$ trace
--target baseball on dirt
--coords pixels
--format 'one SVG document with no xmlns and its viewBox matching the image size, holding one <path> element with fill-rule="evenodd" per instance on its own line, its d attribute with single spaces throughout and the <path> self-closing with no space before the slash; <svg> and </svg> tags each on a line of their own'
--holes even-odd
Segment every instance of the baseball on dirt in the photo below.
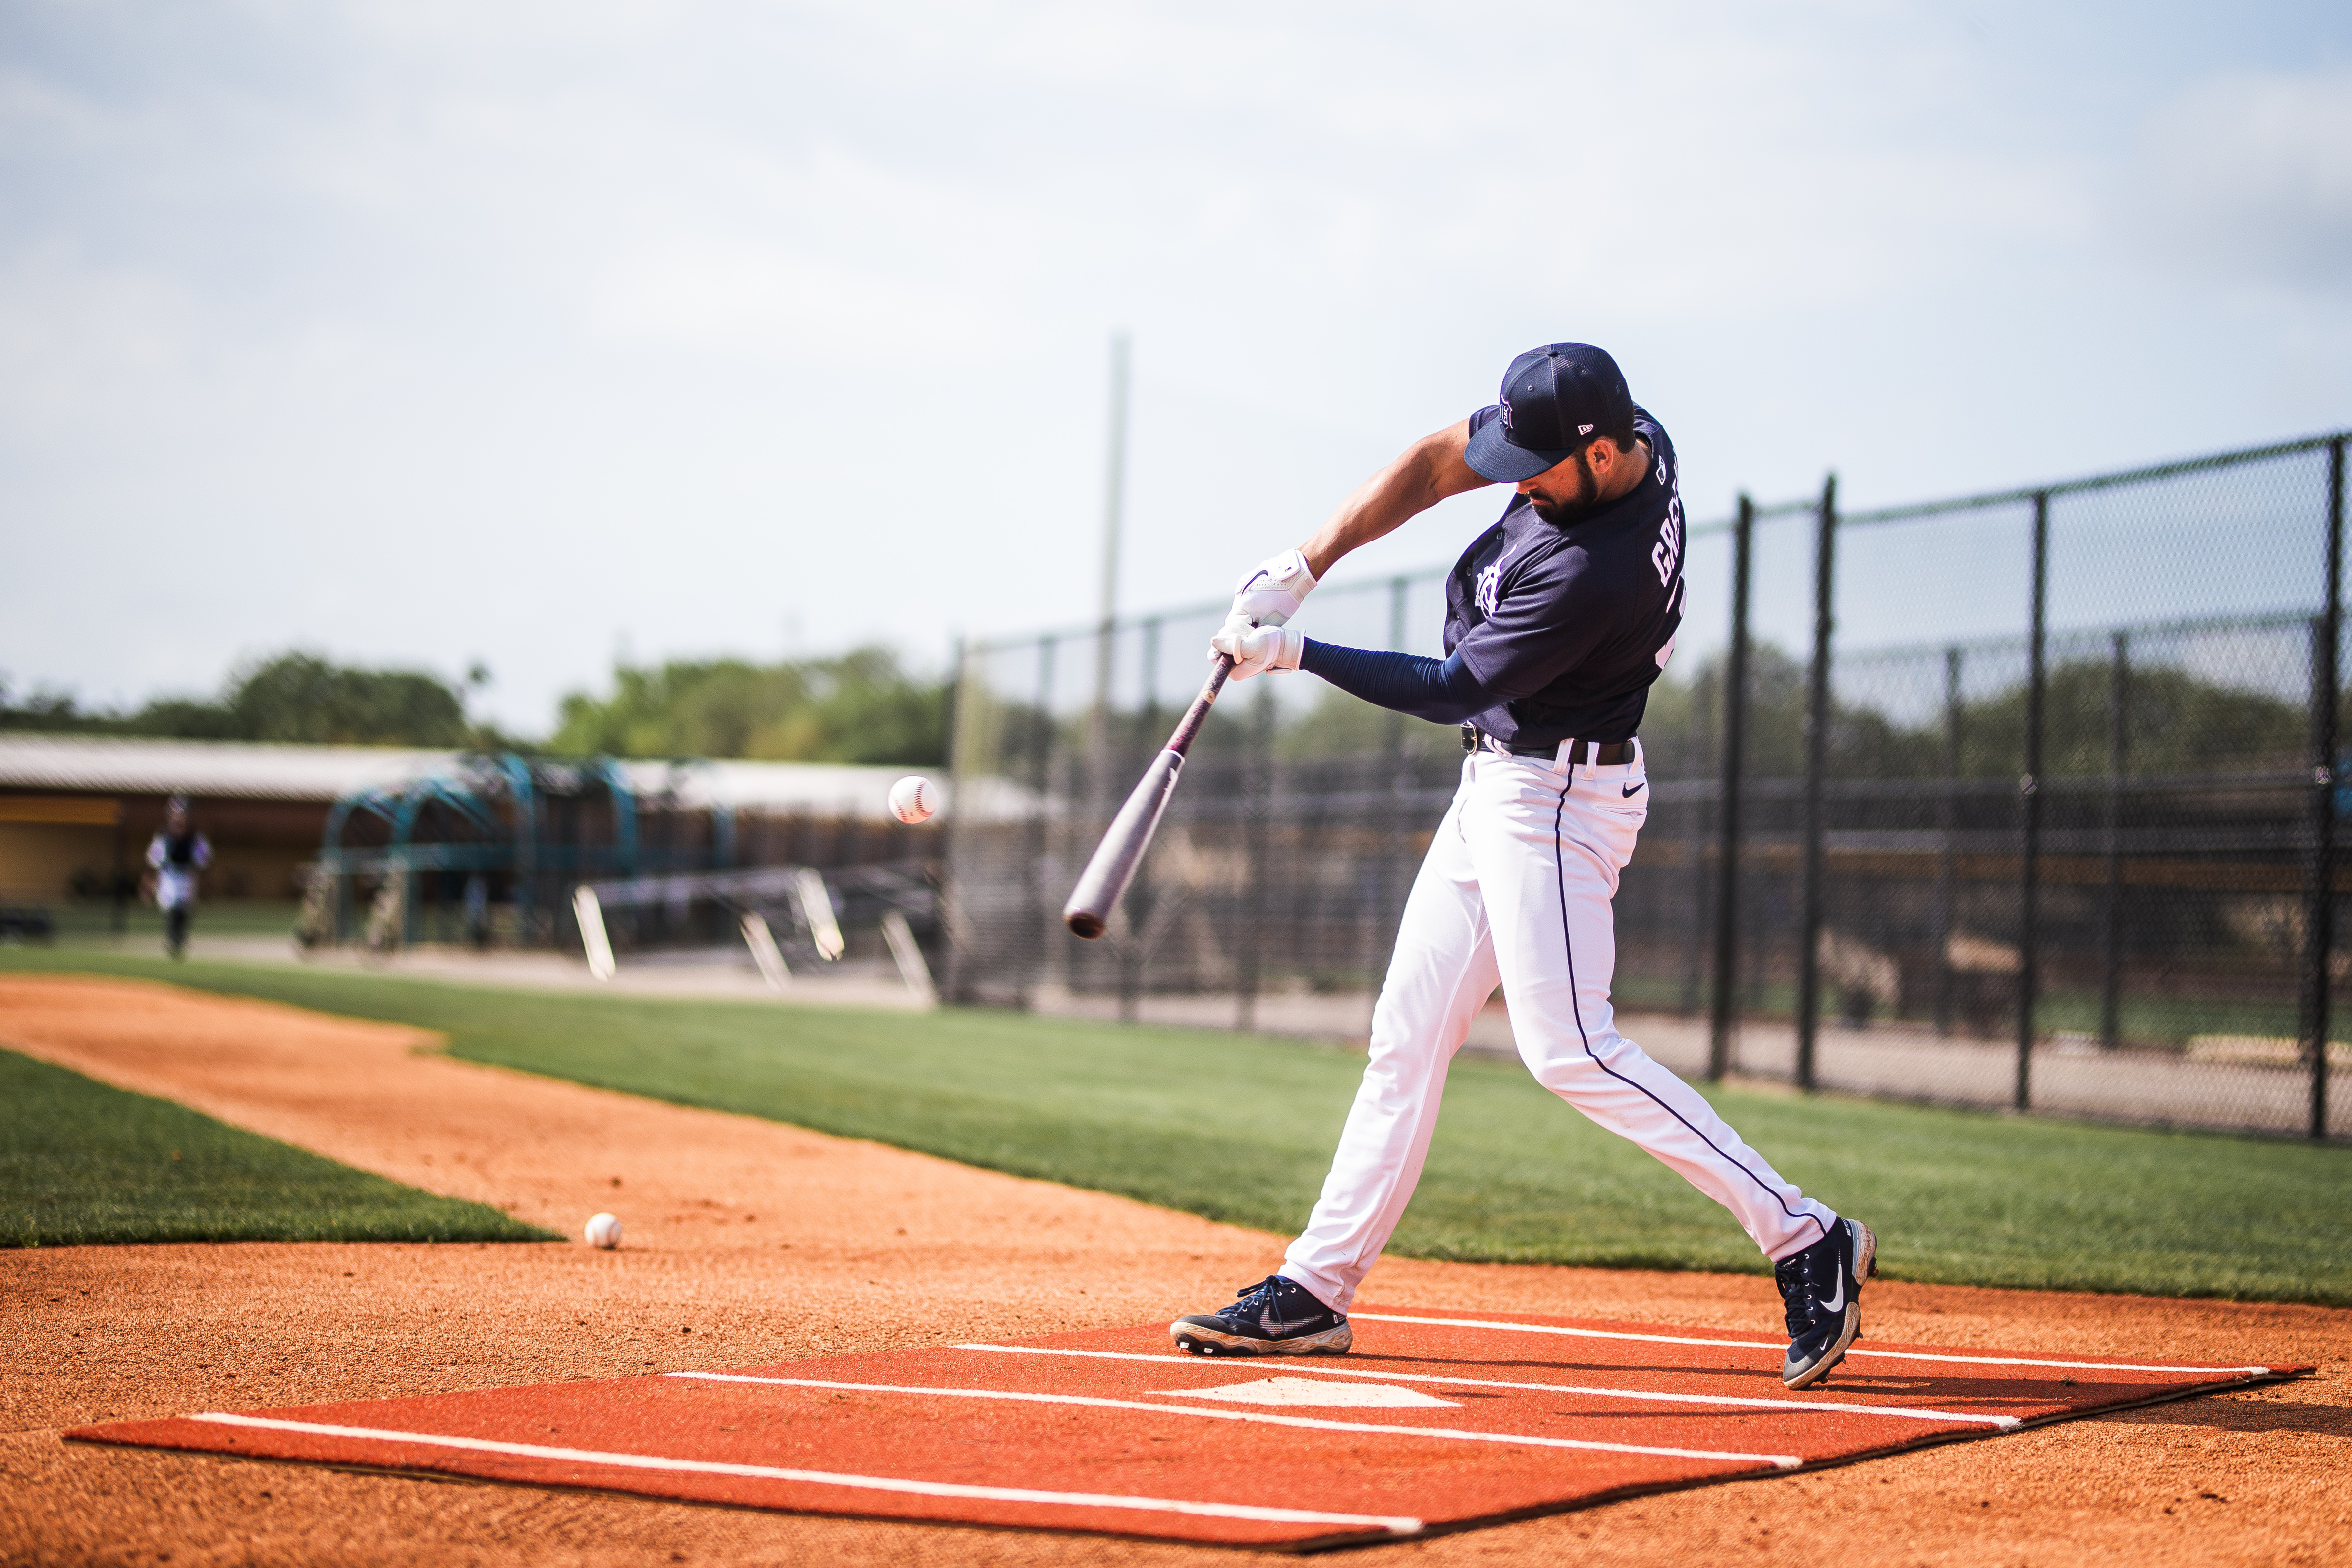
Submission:
<svg viewBox="0 0 2352 1568">
<path fill-rule="evenodd" d="M 889 791 L 889 805 L 894 815 L 901 823 L 919 824 L 930 819 L 939 808 L 938 789 L 929 779 L 921 776 L 908 776 L 898 780 Z"/>
<path fill-rule="evenodd" d="M 584 1228 L 585 1239 L 592 1246 L 604 1249 L 616 1249 L 621 1242 L 623 1228 L 622 1221 L 611 1213 L 598 1213 L 588 1220 Z"/>
</svg>

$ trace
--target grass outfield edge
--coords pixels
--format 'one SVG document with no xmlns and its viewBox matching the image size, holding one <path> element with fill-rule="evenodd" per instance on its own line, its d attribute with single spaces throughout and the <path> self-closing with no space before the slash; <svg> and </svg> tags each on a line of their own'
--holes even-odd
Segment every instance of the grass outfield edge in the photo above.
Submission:
<svg viewBox="0 0 2352 1568">
<path fill-rule="evenodd" d="M 76 1070 L 0 1046 L 0 1249 L 30 1251 L 73 1246 L 292 1242 L 538 1243 L 565 1239 L 479 1202 L 434 1194 L 223 1121 L 167 1098 L 120 1088 Z"/>
<path fill-rule="evenodd" d="M 530 990 L 275 966 L 0 954 L 0 969 L 110 975 L 404 1024 L 446 1036 L 452 1058 L 677 1103 L 786 1123 L 1286 1234 L 1310 1207 L 1363 1061 L 1361 1053 L 1295 1042 L 961 1009 L 924 1015 Z M 2158 1131 L 1844 1097 L 1711 1093 L 1792 1178 L 1888 1235 L 1887 1276 L 1926 1283 L 2352 1306 L 2352 1223 L 2315 1196 L 2339 1189 L 2346 1148 L 2198 1131 Z M 1559 1104 L 1514 1067 L 1469 1061 L 1457 1066 L 1427 1178 L 1391 1251 L 1446 1260 L 1759 1273 L 1766 1267 L 1712 1203 Z M 1231 1094 L 1231 1070 L 1246 1070 L 1256 1092 Z"/>
</svg>

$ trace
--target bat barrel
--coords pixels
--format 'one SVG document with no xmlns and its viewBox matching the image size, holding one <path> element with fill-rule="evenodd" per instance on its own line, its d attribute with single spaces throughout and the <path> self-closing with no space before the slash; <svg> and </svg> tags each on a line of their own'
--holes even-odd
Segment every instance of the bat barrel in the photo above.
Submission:
<svg viewBox="0 0 2352 1568">
<path fill-rule="evenodd" d="M 1152 840 L 1183 764 L 1183 754 L 1171 748 L 1160 750 L 1119 810 L 1078 881 L 1062 913 L 1067 929 L 1083 939 L 1097 939 L 1107 931 L 1111 914 L 1129 887 Z"/>
</svg>

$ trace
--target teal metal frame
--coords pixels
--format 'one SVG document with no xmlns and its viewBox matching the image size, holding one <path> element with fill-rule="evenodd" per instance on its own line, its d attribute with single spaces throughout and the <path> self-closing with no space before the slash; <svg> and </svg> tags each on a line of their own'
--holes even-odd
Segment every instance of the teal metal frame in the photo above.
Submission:
<svg viewBox="0 0 2352 1568">
<path fill-rule="evenodd" d="M 359 931 L 355 888 L 362 880 L 402 877 L 403 942 L 418 941 L 422 914 L 415 879 L 421 873 L 466 871 L 507 879 L 520 941 L 532 945 L 562 939 L 556 925 L 569 915 L 569 883 L 635 876 L 646 871 L 726 871 L 737 856 L 734 813 L 722 802 L 684 808 L 672 802 L 655 805 L 656 811 L 706 814 L 709 817 L 709 853 L 646 855 L 642 846 L 646 804 L 640 801 L 622 762 L 608 756 L 559 764 L 506 753 L 467 756 L 453 771 L 426 775 L 397 786 L 366 788 L 341 798 L 331 809 L 322 835 L 317 871 L 335 882 L 331 901 L 335 941 L 350 941 Z M 599 800 L 610 805 L 611 836 L 601 843 L 558 842 L 551 834 L 556 808 L 562 802 Z M 356 823 L 381 822 L 387 842 L 354 845 L 346 841 Z"/>
</svg>

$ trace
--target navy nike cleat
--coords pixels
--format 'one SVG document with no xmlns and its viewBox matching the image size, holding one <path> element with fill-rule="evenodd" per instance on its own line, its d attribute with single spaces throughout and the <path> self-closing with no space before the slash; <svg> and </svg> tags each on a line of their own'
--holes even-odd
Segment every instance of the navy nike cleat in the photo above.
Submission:
<svg viewBox="0 0 2352 1568">
<path fill-rule="evenodd" d="M 1353 1333 L 1345 1316 L 1332 1312 L 1304 1287 L 1278 1274 L 1237 1291 L 1234 1303 L 1216 1312 L 1181 1316 L 1169 1326 L 1171 1337 L 1181 1351 L 1199 1355 L 1339 1354 L 1349 1351 Z"/>
<path fill-rule="evenodd" d="M 1783 1385 L 1791 1389 L 1805 1388 L 1823 1379 L 1841 1361 L 1860 1330 L 1859 1291 L 1876 1270 L 1874 1235 L 1867 1226 L 1852 1219 L 1838 1219 L 1824 1239 L 1777 1263 L 1774 1274 L 1786 1305 L 1786 1326 L 1791 1337 L 1783 1369 Z"/>
</svg>

